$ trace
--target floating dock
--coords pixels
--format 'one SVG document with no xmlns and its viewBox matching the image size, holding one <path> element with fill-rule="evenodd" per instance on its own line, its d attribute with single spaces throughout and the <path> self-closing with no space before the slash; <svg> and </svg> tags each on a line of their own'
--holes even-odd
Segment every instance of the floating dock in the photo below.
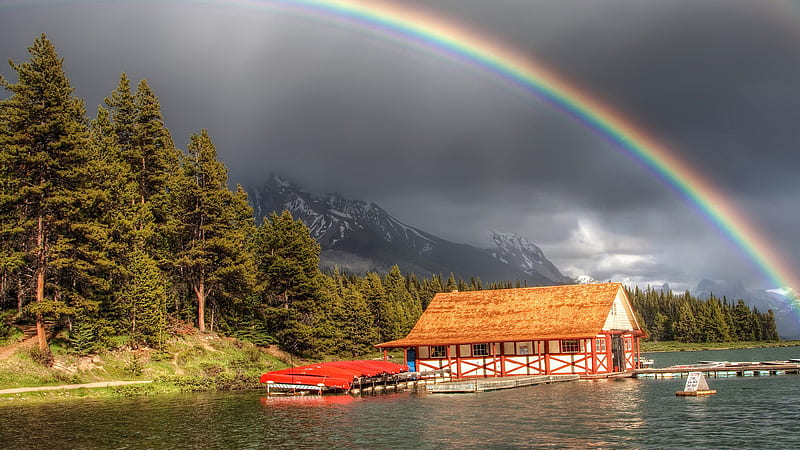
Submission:
<svg viewBox="0 0 800 450">
<path fill-rule="evenodd" d="M 800 360 L 793 360 L 784 361 L 740 362 L 723 362 L 703 361 L 694 365 L 679 365 L 662 368 L 637 369 L 633 373 L 634 378 L 683 378 L 688 377 L 690 372 L 701 372 L 707 377 L 718 378 L 744 376 L 771 376 L 793 374 L 800 374 Z"/>
<path fill-rule="evenodd" d="M 712 390 L 708 389 L 710 390 L 687 391 L 678 391 L 676 392 L 676 396 L 683 396 L 681 397 L 690 396 L 699 396 L 712 395 L 717 393 L 717 391 L 716 390 Z"/>
<path fill-rule="evenodd" d="M 267 396 L 276 395 L 298 395 L 336 393 L 348 393 L 354 395 L 361 395 L 389 391 L 396 391 L 414 388 L 419 385 L 433 384 L 451 380 L 449 369 L 424 372 L 408 372 L 408 366 L 384 361 L 364 360 L 356 361 L 339 361 L 313 364 L 305 366 L 295 367 L 265 373 L 260 378 L 260 382 L 266 385 Z"/>
<path fill-rule="evenodd" d="M 449 369 L 441 370 L 421 372 L 406 372 L 380 379 L 364 380 L 354 386 L 347 392 L 352 395 L 367 395 L 385 392 L 395 392 L 407 390 L 426 390 L 427 385 L 450 382 L 451 378 Z"/>
<path fill-rule="evenodd" d="M 425 387 L 426 391 L 430 393 L 475 393 L 495 390 L 512 389 L 522 387 L 559 382 L 578 381 L 581 377 L 578 375 L 542 375 L 538 376 L 522 376 L 490 378 L 477 378 L 465 380 L 453 381 L 430 385 Z"/>
</svg>

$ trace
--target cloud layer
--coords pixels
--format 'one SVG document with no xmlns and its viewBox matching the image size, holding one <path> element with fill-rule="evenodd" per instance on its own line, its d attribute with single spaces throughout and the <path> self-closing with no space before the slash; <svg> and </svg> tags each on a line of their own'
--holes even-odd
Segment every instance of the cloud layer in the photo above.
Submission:
<svg viewBox="0 0 800 450">
<path fill-rule="evenodd" d="M 159 97 L 176 142 L 182 145 L 193 131 L 208 127 L 235 183 L 254 184 L 273 171 L 311 188 L 376 202 L 404 221 L 451 240 L 487 245 L 489 229 L 519 232 L 541 246 L 553 262 L 570 275 L 588 274 L 599 280 L 624 280 L 641 284 L 667 282 L 688 289 L 703 277 L 738 279 L 753 287 L 768 287 L 756 268 L 702 216 L 637 163 L 551 106 L 506 88 L 486 76 L 441 58 L 324 20 L 211 3 L 131 1 L 123 2 L 64 3 L 53 7 L 4 7 L 0 16 L 0 56 L 26 60 L 25 48 L 43 31 L 54 41 L 79 96 L 86 98 L 89 112 L 113 89 L 123 70 L 134 80 L 146 78 Z M 439 0 L 418 2 L 428 10 L 491 35 L 531 55 L 612 106 L 664 142 L 718 186 L 797 264 L 800 260 L 797 237 L 800 153 L 795 150 L 800 138 L 800 15 L 786 3 L 608 0 L 595 1 Z M 5 66 L 0 74 L 13 76 Z"/>
</svg>

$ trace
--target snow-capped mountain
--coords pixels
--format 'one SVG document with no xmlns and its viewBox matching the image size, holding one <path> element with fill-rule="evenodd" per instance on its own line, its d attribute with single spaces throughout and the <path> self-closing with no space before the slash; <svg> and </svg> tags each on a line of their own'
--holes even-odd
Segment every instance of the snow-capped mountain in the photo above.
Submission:
<svg viewBox="0 0 800 450">
<path fill-rule="evenodd" d="M 780 336 L 785 339 L 800 339 L 800 309 L 797 305 L 798 299 L 793 290 L 788 288 L 781 288 L 769 290 L 747 290 L 741 282 L 725 282 L 705 279 L 699 282 L 693 294 L 699 298 L 708 299 L 712 294 L 719 299 L 725 297 L 729 302 L 735 303 L 741 298 L 749 307 L 756 307 L 759 311 L 764 312 L 771 309 L 775 315 L 777 329 Z"/>
<path fill-rule="evenodd" d="M 580 275 L 575 278 L 574 281 L 575 284 L 594 284 L 599 282 L 590 276 L 585 274 L 584 275 Z"/>
<path fill-rule="evenodd" d="M 493 231 L 490 234 L 490 238 L 497 250 L 492 252 L 492 256 L 504 263 L 520 268 L 523 272 L 530 275 L 537 274 L 542 275 L 554 281 L 563 282 L 568 282 L 567 278 L 563 276 L 560 272 L 544 255 L 540 248 L 531 242 L 526 238 L 516 233 L 504 234 Z"/>
<path fill-rule="evenodd" d="M 491 250 L 451 242 L 400 222 L 376 204 L 345 198 L 337 194 L 316 195 L 276 176 L 271 176 L 261 187 L 247 189 L 258 222 L 271 212 L 290 211 L 293 217 L 301 219 L 309 228 L 312 236 L 320 243 L 322 265 L 326 267 L 338 266 L 357 273 L 372 271 L 386 272 L 395 263 L 403 270 L 426 276 L 435 273 L 447 276 L 451 272 L 466 279 L 476 275 L 484 281 L 526 280 L 529 286 L 570 283 L 535 245 L 519 235 L 491 234 L 491 241 L 495 248 Z"/>
</svg>

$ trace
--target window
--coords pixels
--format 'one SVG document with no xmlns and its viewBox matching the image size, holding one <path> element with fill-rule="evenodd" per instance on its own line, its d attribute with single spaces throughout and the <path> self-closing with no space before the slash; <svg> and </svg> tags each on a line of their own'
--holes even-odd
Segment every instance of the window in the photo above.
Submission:
<svg viewBox="0 0 800 450">
<path fill-rule="evenodd" d="M 580 352 L 580 346 L 578 340 L 561 340 L 561 353 L 575 353 Z"/>
<path fill-rule="evenodd" d="M 596 352 L 600 353 L 604 353 L 607 351 L 606 342 L 605 338 L 597 338 L 596 340 L 596 344 L 595 349 L 596 347 Z"/>
<path fill-rule="evenodd" d="M 430 357 L 433 358 L 444 358 L 446 357 L 446 353 L 445 346 L 431 346 L 430 349 Z"/>
<path fill-rule="evenodd" d="M 488 348 L 488 344 L 484 343 L 480 344 L 473 344 L 472 349 L 473 356 L 487 356 L 489 355 Z"/>
</svg>

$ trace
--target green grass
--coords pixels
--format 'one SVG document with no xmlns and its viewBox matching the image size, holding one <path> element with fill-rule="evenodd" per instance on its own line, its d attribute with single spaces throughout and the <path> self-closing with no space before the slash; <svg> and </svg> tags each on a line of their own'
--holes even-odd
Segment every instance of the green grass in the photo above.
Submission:
<svg viewBox="0 0 800 450">
<path fill-rule="evenodd" d="M 650 342 L 642 341 L 641 346 L 641 352 L 661 352 L 684 351 L 714 350 L 725 349 L 754 348 L 764 348 L 781 347 L 800 346 L 800 341 L 743 341 L 727 342 L 705 343 L 686 343 L 675 341 Z"/>
<path fill-rule="evenodd" d="M 165 394 L 183 392 L 180 388 L 171 383 L 161 382 L 156 382 L 147 384 L 113 387 L 83 388 L 68 390 L 46 391 L 29 392 L 13 394 L 0 394 L 0 407 L 16 405 L 20 402 L 31 403 L 49 403 L 57 401 L 71 401 L 87 399 L 114 398 Z"/>
<path fill-rule="evenodd" d="M 53 340 L 51 348 L 58 366 L 69 370 L 46 367 L 33 361 L 28 353 L 22 350 L 7 360 L 0 362 L 0 389 L 23 387 L 32 387 L 120 380 L 156 380 L 150 384 L 108 388 L 37 392 L 0 396 L 0 401 L 27 399 L 50 400 L 73 397 L 105 397 L 124 396 L 205 390 L 226 390 L 259 388 L 258 378 L 263 372 L 288 367 L 286 363 L 253 344 L 232 339 L 205 335 L 197 335 L 177 339 L 170 343 L 162 350 L 144 349 L 136 350 L 105 351 L 83 357 L 71 353 L 57 340 Z"/>
</svg>

